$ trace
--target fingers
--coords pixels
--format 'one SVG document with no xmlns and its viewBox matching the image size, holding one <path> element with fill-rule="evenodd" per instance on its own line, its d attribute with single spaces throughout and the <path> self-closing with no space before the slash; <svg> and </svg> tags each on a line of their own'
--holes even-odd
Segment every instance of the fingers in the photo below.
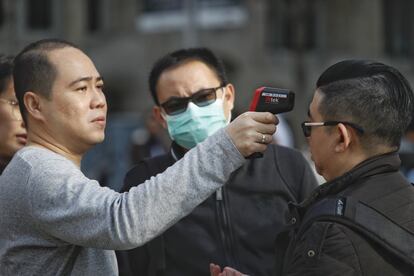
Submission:
<svg viewBox="0 0 414 276">
<path fill-rule="evenodd" d="M 248 112 L 244 113 L 240 116 L 248 116 L 250 117 L 257 122 L 265 124 L 273 124 L 275 125 L 279 123 L 279 121 L 277 117 L 273 114 L 269 112 Z"/>
<path fill-rule="evenodd" d="M 221 272 L 221 270 L 220 266 L 216 265 L 217 264 L 210 263 L 210 276 L 220 276 Z"/>
<path fill-rule="evenodd" d="M 246 120 L 247 122 L 251 121 L 252 125 L 257 132 L 265 134 L 270 134 L 272 135 L 276 130 L 276 126 L 279 122 L 278 118 L 274 115 L 272 113 L 266 112 L 245 112 L 239 116 L 241 120 Z"/>
<path fill-rule="evenodd" d="M 262 152 L 266 150 L 266 145 L 272 142 L 272 135 L 275 131 L 278 120 L 274 115 L 270 113 L 247 112 L 236 118 L 231 124 L 226 127 L 226 129 L 234 144 L 243 156 L 247 157 L 256 152 Z"/>
<path fill-rule="evenodd" d="M 223 271 L 223 275 L 226 276 L 242 276 L 245 275 L 240 272 L 230 267 L 225 267 Z"/>
<path fill-rule="evenodd" d="M 273 135 L 263 134 L 259 134 L 259 138 L 257 139 L 257 143 L 264 144 L 266 145 L 267 144 L 271 143 L 273 139 Z"/>
<path fill-rule="evenodd" d="M 225 267 L 222 272 L 220 266 L 216 265 L 217 264 L 210 263 L 210 276 L 249 276 L 247 275 L 242 273 L 230 267 Z"/>
<path fill-rule="evenodd" d="M 256 127 L 255 130 L 260 133 L 264 134 L 268 134 L 273 135 L 275 133 L 276 129 L 276 125 L 272 124 L 268 124 L 256 123 Z"/>
</svg>

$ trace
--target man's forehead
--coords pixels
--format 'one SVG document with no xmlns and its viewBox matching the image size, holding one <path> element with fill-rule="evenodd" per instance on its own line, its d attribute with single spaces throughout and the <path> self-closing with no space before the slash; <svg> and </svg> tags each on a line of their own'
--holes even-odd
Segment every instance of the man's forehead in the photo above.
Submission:
<svg viewBox="0 0 414 276">
<path fill-rule="evenodd" d="M 76 48 L 69 46 L 61 48 L 59 48 L 50 50 L 46 53 L 48 57 L 48 58 L 51 62 L 55 62 L 55 63 L 60 60 L 69 60 L 74 57 L 73 56 L 73 55 L 82 56 L 86 56 L 82 51 Z"/>
<path fill-rule="evenodd" d="M 159 98 L 168 98 L 174 96 L 188 96 L 202 89 L 210 88 L 218 86 L 220 84 L 220 80 L 215 73 L 209 66 L 202 62 L 197 60 L 190 60 L 186 62 L 169 69 L 163 72 L 157 82 L 156 91 Z"/>
<path fill-rule="evenodd" d="M 204 62 L 199 60 L 194 59 L 190 59 L 174 66 L 163 71 L 160 77 L 169 78 L 175 78 L 181 80 L 186 80 L 190 78 L 199 78 L 197 79 L 204 78 L 209 77 L 209 78 L 213 77 L 214 79 L 218 79 L 218 77 L 214 70 L 210 66 Z"/>
<path fill-rule="evenodd" d="M 48 55 L 49 61 L 52 63 L 56 70 L 57 75 L 62 78 L 67 79 L 75 80 L 80 78 L 91 77 L 99 77 L 99 74 L 90 58 L 81 51 L 75 48 L 71 47 L 64 47 L 66 48 L 58 49 L 53 51 Z"/>
</svg>

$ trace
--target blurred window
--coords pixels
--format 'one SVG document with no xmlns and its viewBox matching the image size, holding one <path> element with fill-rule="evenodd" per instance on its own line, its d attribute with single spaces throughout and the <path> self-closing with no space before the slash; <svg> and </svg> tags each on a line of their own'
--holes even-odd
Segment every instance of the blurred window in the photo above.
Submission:
<svg viewBox="0 0 414 276">
<path fill-rule="evenodd" d="M 181 0 L 144 0 L 143 6 L 143 10 L 146 12 L 166 11 L 177 10 L 181 9 L 183 5 L 183 1 Z M 141 2 L 140 0 L 137 1 Z"/>
<path fill-rule="evenodd" d="M 298 49 L 299 48 L 307 50 L 315 48 L 316 44 L 315 37 L 316 39 L 316 16 L 315 1 L 299 0 L 294 1 L 290 0 L 274 0 L 268 2 L 269 7 L 267 15 L 268 29 L 268 42 L 272 48 Z"/>
<path fill-rule="evenodd" d="M 414 45 L 413 27 L 414 21 L 412 14 L 414 10 L 414 1 L 410 0 L 383 0 L 383 8 L 385 48 L 386 53 L 392 56 L 408 56 L 413 54 L 412 49 Z"/>
<path fill-rule="evenodd" d="M 139 9 L 136 21 L 136 26 L 140 31 L 149 32 L 172 31 L 183 29 L 192 19 L 194 23 L 193 27 L 201 29 L 226 28 L 235 28 L 239 27 L 247 22 L 248 15 L 244 4 L 247 0 L 143 0 L 137 0 Z"/>
<path fill-rule="evenodd" d="M 0 1 L 0 26 L 1 28 L 4 23 L 5 12 L 4 11 L 4 4 L 3 2 L 5 1 L 1 0 Z"/>
<path fill-rule="evenodd" d="M 87 2 L 88 16 L 88 29 L 90 32 L 94 32 L 100 30 L 102 26 L 102 1 L 100 0 L 88 0 Z"/>
<path fill-rule="evenodd" d="M 27 27 L 31 29 L 36 30 L 50 29 L 52 26 L 52 6 L 53 4 L 51 0 L 28 0 L 26 6 L 27 10 L 26 15 L 27 13 Z"/>
<path fill-rule="evenodd" d="M 185 4 L 185 0 L 144 0 L 143 9 L 146 12 L 152 12 L 167 11 L 180 10 L 184 8 Z M 211 7 L 230 6 L 242 4 L 243 0 L 192 0 L 198 5 L 202 7 Z M 137 0 L 140 2 L 143 0 Z"/>
</svg>

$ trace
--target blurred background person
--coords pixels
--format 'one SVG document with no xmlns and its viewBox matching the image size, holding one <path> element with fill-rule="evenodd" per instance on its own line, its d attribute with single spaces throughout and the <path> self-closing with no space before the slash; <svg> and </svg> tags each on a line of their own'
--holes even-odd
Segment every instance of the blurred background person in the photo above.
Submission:
<svg viewBox="0 0 414 276">
<path fill-rule="evenodd" d="M 148 111 L 144 114 L 145 118 L 145 127 L 139 127 L 132 132 L 131 137 L 131 162 L 135 164 L 146 158 L 158 156 L 166 153 L 170 146 L 171 141 L 168 134 L 165 130 L 156 120 L 152 112 Z"/>
<path fill-rule="evenodd" d="M 12 75 L 13 67 L 13 56 L 0 55 L 0 174 L 2 173 L 16 151 L 17 151 L 25 145 L 27 136 L 26 131 L 19 109 L 18 102 L 15 95 Z"/>
</svg>

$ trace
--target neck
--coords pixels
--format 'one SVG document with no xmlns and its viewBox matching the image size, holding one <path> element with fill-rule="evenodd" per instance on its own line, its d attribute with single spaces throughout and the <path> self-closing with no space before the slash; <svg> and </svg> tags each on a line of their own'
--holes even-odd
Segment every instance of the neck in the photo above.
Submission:
<svg viewBox="0 0 414 276">
<path fill-rule="evenodd" d="M 358 156 L 346 157 L 341 160 L 342 161 L 336 162 L 337 168 L 338 169 L 334 170 L 335 174 L 331 176 L 325 177 L 327 182 L 333 179 L 341 176 L 350 171 L 359 164 L 369 158 L 361 155 Z"/>
<path fill-rule="evenodd" d="M 54 152 L 65 157 L 66 158 L 70 160 L 76 165 L 79 167 L 83 156 L 83 153 L 76 152 L 72 150 L 67 146 L 58 143 L 52 139 L 49 139 L 50 137 L 43 135 L 43 136 L 35 134 L 37 133 L 35 132 L 28 132 L 28 140 L 26 146 L 32 146 L 44 148 Z"/>
<path fill-rule="evenodd" d="M 331 180 L 344 174 L 351 170 L 366 160 L 370 159 L 370 158 L 384 154 L 393 152 L 397 150 L 397 148 L 392 147 L 388 147 L 382 146 L 384 147 L 377 147 L 375 151 L 369 152 L 363 151 L 363 150 L 356 152 L 351 152 L 346 156 L 342 157 L 342 162 L 337 162 L 338 165 L 336 170 L 334 170 L 338 173 L 328 179 L 330 179 Z"/>
</svg>

